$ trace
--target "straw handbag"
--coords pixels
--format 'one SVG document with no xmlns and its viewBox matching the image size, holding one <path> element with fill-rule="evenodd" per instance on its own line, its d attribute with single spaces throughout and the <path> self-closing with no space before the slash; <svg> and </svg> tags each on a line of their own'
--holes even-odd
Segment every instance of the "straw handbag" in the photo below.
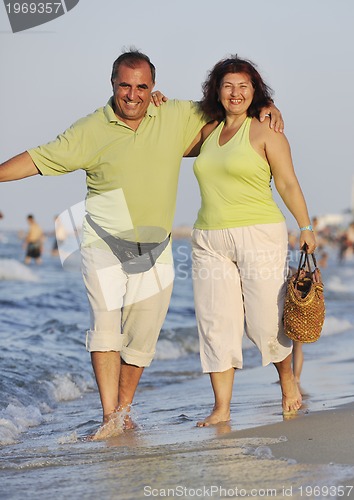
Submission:
<svg viewBox="0 0 354 500">
<path fill-rule="evenodd" d="M 325 315 L 324 289 L 320 270 L 317 266 L 316 260 L 314 254 L 310 254 L 313 261 L 314 269 L 311 270 L 309 255 L 306 251 L 302 249 L 298 269 L 288 280 L 284 309 L 284 330 L 287 336 L 293 340 L 303 343 L 310 343 L 318 340 L 322 331 Z"/>
</svg>

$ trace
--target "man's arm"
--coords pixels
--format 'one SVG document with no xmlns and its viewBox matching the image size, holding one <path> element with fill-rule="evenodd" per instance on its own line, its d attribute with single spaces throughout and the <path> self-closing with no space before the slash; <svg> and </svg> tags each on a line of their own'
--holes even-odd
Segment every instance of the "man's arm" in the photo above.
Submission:
<svg viewBox="0 0 354 500">
<path fill-rule="evenodd" d="M 186 157 L 195 157 L 199 155 L 201 146 L 206 139 L 217 126 L 218 124 L 217 120 L 206 124 L 201 130 L 195 138 L 189 147 L 188 147 L 183 156 Z"/>
<path fill-rule="evenodd" d="M 5 162 L 0 165 L 0 182 L 4 182 L 9 181 L 22 179 L 28 177 L 39 174 L 39 172 L 31 157 L 27 151 L 12 158 Z"/>
</svg>

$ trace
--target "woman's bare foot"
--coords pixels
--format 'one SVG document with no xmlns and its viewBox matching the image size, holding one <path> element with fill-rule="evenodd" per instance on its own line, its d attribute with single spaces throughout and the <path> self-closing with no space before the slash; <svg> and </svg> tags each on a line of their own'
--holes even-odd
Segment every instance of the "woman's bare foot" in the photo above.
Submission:
<svg viewBox="0 0 354 500">
<path fill-rule="evenodd" d="M 208 427 L 208 426 L 226 422 L 230 421 L 230 410 L 213 409 L 212 413 L 202 421 L 197 422 L 197 427 Z"/>
<path fill-rule="evenodd" d="M 278 372 L 281 387 L 282 395 L 282 404 L 283 414 L 287 414 L 289 413 L 296 412 L 300 409 L 302 402 L 302 397 L 297 383 L 296 382 L 292 369 L 291 362 L 292 358 L 292 354 L 289 354 L 285 359 L 280 362 L 274 363 L 274 365 Z"/>
<path fill-rule="evenodd" d="M 280 381 L 282 393 L 282 406 L 284 414 L 296 412 L 298 410 L 299 410 L 302 404 L 302 396 L 297 383 L 293 375 L 288 377 L 281 377 Z"/>
</svg>

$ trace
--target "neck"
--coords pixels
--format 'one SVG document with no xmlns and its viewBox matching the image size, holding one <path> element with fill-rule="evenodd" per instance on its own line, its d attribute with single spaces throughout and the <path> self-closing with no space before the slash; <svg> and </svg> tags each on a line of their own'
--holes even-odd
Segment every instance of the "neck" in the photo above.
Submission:
<svg viewBox="0 0 354 500">
<path fill-rule="evenodd" d="M 226 115 L 225 121 L 225 125 L 226 127 L 231 129 L 240 127 L 244 121 L 247 117 L 247 115 L 248 114 L 244 113 L 240 115 Z"/>
</svg>

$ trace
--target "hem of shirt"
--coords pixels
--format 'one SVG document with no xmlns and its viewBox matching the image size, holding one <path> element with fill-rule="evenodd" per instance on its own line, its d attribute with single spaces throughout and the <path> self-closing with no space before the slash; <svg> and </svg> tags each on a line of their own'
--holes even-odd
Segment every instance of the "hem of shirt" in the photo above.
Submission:
<svg viewBox="0 0 354 500">
<path fill-rule="evenodd" d="M 274 224 L 281 223 L 285 222 L 285 218 L 280 218 L 282 219 L 275 220 L 263 221 L 259 221 L 240 223 L 231 223 L 212 226 L 214 225 L 208 225 L 194 224 L 193 228 L 195 229 L 208 230 L 212 230 L 229 229 L 239 227 L 243 227 L 259 225 Z"/>
</svg>

